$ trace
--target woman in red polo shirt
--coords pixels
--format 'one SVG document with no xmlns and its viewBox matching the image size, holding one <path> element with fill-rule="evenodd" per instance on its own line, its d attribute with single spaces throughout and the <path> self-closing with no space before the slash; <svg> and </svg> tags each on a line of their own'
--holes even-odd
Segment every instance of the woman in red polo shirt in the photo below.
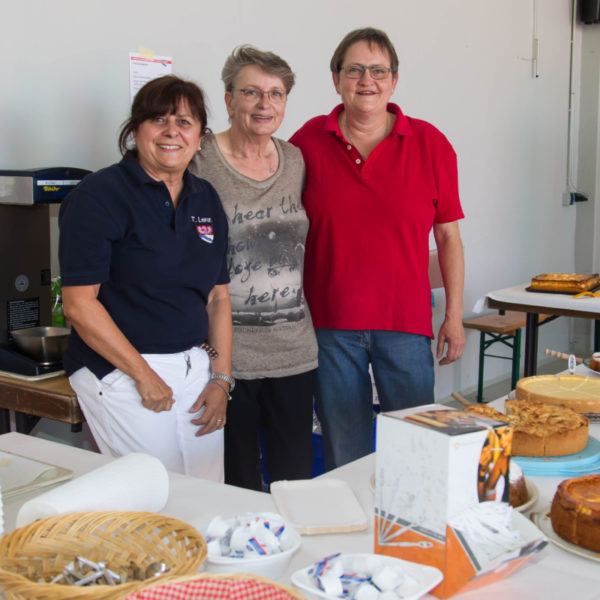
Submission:
<svg viewBox="0 0 600 600">
<path fill-rule="evenodd" d="M 303 199 L 310 223 L 305 258 L 305 290 L 319 341 L 319 362 L 316 401 L 322 426 L 326 469 L 335 468 L 372 451 L 372 388 L 369 366 L 372 370 L 382 411 L 394 410 L 433 402 L 433 376 L 431 294 L 428 277 L 429 235 L 433 228 L 446 294 L 445 318 L 438 335 L 436 355 L 442 365 L 460 358 L 465 340 L 462 324 L 462 302 L 464 262 L 458 222 L 463 216 L 458 193 L 456 154 L 445 136 L 429 123 L 405 116 L 398 106 L 389 102 L 398 81 L 398 57 L 386 33 L 369 27 L 350 32 L 337 47 L 331 60 L 332 81 L 343 102 L 329 114 L 309 120 L 290 140 L 302 150 L 308 174 Z"/>
</svg>

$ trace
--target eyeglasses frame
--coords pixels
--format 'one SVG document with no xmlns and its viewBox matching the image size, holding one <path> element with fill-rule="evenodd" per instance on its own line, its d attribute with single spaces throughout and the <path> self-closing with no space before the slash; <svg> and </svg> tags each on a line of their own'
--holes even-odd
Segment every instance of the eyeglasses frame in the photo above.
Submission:
<svg viewBox="0 0 600 600">
<path fill-rule="evenodd" d="M 287 100 L 288 92 L 284 90 L 264 90 L 252 86 L 247 88 L 235 88 L 236 91 L 241 91 L 245 100 L 249 98 L 245 95 L 249 90 L 256 91 L 260 96 L 260 100 L 261 102 L 266 94 L 269 99 L 269 101 L 275 104 L 282 104 Z M 274 92 L 281 92 L 282 96 L 280 100 L 274 98 L 270 95 Z"/>
<path fill-rule="evenodd" d="M 391 67 L 386 67 L 382 65 L 363 65 L 359 63 L 353 63 L 340 68 L 340 71 L 346 71 L 346 76 L 350 79 L 361 79 L 364 75 L 367 70 L 371 79 L 376 80 L 382 80 L 386 79 L 392 72 Z M 350 68 L 360 68 L 362 71 L 359 77 L 351 77 L 346 70 Z M 386 70 L 386 76 L 379 78 L 373 77 L 373 69 L 382 69 Z"/>
</svg>

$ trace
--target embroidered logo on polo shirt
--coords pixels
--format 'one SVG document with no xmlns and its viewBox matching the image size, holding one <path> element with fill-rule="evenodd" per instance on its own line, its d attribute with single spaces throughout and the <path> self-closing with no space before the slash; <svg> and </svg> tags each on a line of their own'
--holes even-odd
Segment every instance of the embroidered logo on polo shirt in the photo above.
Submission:
<svg viewBox="0 0 600 600">
<path fill-rule="evenodd" d="M 199 238 L 203 241 L 210 244 L 214 243 L 214 233 L 212 221 L 213 221 L 212 217 L 190 216 L 191 220 L 195 227 Z"/>
<path fill-rule="evenodd" d="M 213 226 L 209 224 L 204 224 L 202 225 L 197 225 L 196 228 L 199 238 L 205 242 L 212 244 L 214 240 Z"/>
</svg>

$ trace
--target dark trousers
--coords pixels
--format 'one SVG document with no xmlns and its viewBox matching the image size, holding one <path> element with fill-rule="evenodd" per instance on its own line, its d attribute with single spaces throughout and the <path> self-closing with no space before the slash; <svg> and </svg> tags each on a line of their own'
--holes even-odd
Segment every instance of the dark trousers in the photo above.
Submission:
<svg viewBox="0 0 600 600">
<path fill-rule="evenodd" d="M 312 467 L 312 422 L 315 369 L 305 373 L 287 377 L 250 380 L 238 380 L 227 409 L 227 420 L 225 428 L 225 482 L 232 485 L 262 491 L 261 457 L 259 431 L 262 430 L 266 469 L 272 481 L 310 478 Z"/>
</svg>

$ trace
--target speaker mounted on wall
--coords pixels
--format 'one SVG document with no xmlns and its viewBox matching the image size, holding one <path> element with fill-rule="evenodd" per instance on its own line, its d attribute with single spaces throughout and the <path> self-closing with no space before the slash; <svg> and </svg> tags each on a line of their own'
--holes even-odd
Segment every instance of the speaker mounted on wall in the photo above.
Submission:
<svg viewBox="0 0 600 600">
<path fill-rule="evenodd" d="M 580 0 L 580 13 L 582 22 L 586 24 L 594 24 L 600 22 L 600 0 Z"/>
</svg>

